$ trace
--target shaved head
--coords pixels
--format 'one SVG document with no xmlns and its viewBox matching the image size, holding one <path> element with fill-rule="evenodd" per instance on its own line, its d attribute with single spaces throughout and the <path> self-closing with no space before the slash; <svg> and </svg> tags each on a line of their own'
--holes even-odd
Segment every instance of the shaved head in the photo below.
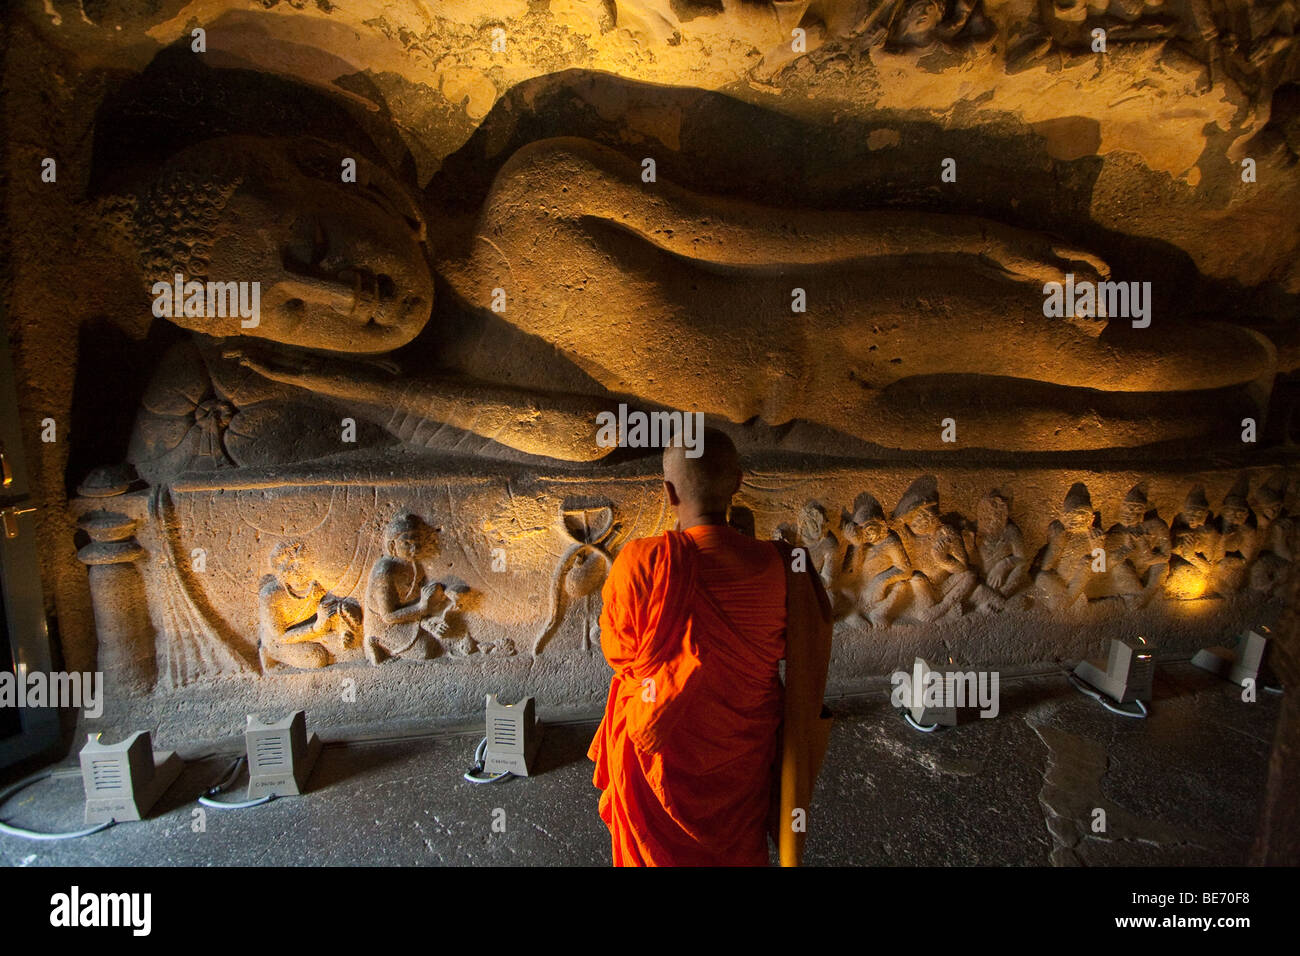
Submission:
<svg viewBox="0 0 1300 956">
<path fill-rule="evenodd" d="M 740 484 L 742 474 L 739 456 L 735 445 L 725 433 L 713 428 L 704 428 L 697 458 L 688 457 L 684 446 L 680 444 L 665 447 L 663 458 L 664 480 L 671 485 L 679 504 L 701 513 L 725 513 Z"/>
</svg>

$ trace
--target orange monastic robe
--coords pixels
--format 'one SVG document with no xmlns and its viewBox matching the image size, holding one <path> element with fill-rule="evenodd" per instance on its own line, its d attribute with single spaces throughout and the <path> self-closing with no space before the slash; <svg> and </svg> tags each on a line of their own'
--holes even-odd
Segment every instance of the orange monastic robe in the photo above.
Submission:
<svg viewBox="0 0 1300 956">
<path fill-rule="evenodd" d="M 601 646 L 614 672 L 605 714 L 587 755 L 597 763 L 593 782 L 602 792 L 598 811 L 611 831 L 614 865 L 765 865 L 769 858 L 766 835 L 783 700 L 778 664 L 785 654 L 786 576 L 780 553 L 770 542 L 758 542 L 723 525 L 709 525 L 628 542 L 614 562 L 603 590 Z"/>
</svg>

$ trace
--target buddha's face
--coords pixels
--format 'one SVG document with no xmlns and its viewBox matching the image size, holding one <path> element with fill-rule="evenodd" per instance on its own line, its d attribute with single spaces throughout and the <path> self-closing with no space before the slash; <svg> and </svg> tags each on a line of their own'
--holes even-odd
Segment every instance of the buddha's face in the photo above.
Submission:
<svg viewBox="0 0 1300 956">
<path fill-rule="evenodd" d="M 1068 512 L 1064 516 L 1064 522 L 1069 531 L 1077 534 L 1086 532 L 1093 524 L 1093 514 L 1091 510 L 1086 508 L 1078 508 Z"/>
<path fill-rule="evenodd" d="M 1208 518 L 1208 510 L 1204 509 L 1197 508 L 1184 511 L 1184 517 L 1188 527 L 1194 529 L 1202 527 Z"/>
<path fill-rule="evenodd" d="M 246 174 L 209 226 L 211 233 L 205 253 L 207 281 L 260 283 L 258 324 L 250 327 L 241 317 L 175 316 L 173 322 L 213 336 L 249 335 L 299 347 L 354 353 L 386 352 L 406 344 L 420 332 L 431 314 L 434 284 L 423 246 L 423 228 L 413 207 L 393 181 L 358 159 L 357 182 L 341 182 L 341 158 L 316 151 L 304 159 L 305 150 L 236 140 L 214 143 L 209 150 L 228 149 L 245 160 Z"/>
<path fill-rule="evenodd" d="M 1257 514 L 1266 521 L 1271 522 L 1277 519 L 1280 513 L 1281 508 L 1280 504 L 1270 503 L 1256 506 Z"/>
</svg>

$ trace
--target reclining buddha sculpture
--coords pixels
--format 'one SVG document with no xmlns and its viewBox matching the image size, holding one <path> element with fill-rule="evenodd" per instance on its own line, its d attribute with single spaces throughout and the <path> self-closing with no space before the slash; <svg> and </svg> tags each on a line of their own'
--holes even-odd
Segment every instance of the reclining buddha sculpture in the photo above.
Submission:
<svg viewBox="0 0 1300 956">
<path fill-rule="evenodd" d="M 342 416 L 356 420 L 360 442 L 522 455 L 569 462 L 596 461 L 610 452 L 595 442 L 595 417 L 612 398 L 776 426 L 801 419 L 893 450 L 941 449 L 939 413 L 917 402 L 914 389 L 974 388 L 984 398 L 957 409 L 962 446 L 1015 451 L 1131 447 L 1203 434 L 1222 425 L 1211 403 L 1149 402 L 1164 394 L 1243 388 L 1271 377 L 1276 355 L 1265 339 L 1246 329 L 1158 314 L 1147 329 L 1105 315 L 1044 316 L 1045 284 L 1103 280 L 1110 270 L 1097 256 L 1067 248 L 1048 236 L 977 217 L 905 210 L 835 211 L 774 207 L 692 191 L 667 181 L 644 182 L 638 161 L 586 139 L 536 140 L 516 152 L 500 169 L 485 202 L 473 215 L 434 222 L 411 193 L 377 167 L 358 159 L 357 183 L 340 181 L 341 150 L 314 140 L 227 136 L 181 150 L 135 196 L 132 218 L 145 284 L 185 280 L 260 282 L 260 312 L 255 325 L 230 316 L 174 314 L 169 320 L 200 334 L 168 356 L 145 397 L 130 457 L 146 478 L 163 478 L 196 468 L 302 460 L 350 449 L 338 438 Z M 502 366 L 542 363 L 526 387 L 442 361 L 440 329 L 430 327 L 437 275 L 470 314 L 467 323 L 508 323 L 536 352 L 529 357 L 497 356 Z M 1142 396 L 1139 411 L 1080 415 L 1071 395 Z M 545 389 L 546 361 L 565 366 L 582 388 Z M 807 311 L 791 308 L 801 293 Z"/>
</svg>

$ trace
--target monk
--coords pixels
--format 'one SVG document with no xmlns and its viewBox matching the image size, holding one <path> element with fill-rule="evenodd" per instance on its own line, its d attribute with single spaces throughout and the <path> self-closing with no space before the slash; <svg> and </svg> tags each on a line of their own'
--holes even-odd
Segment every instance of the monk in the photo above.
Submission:
<svg viewBox="0 0 1300 956">
<path fill-rule="evenodd" d="M 753 539 L 727 526 L 727 510 L 743 478 L 736 448 L 725 434 L 706 428 L 701 456 L 689 459 L 680 446 L 664 449 L 664 487 L 678 529 L 627 543 L 615 559 L 604 587 L 600 644 L 614 673 L 605 714 L 587 755 L 596 763 L 593 783 L 602 791 L 598 811 L 611 832 L 613 865 L 767 865 L 769 828 L 775 830 L 783 864 L 797 865 L 813 782 L 824 750 L 830 722 L 822 704 L 830 645 L 831 609 L 817 574 L 804 562 L 790 562 L 790 547 Z M 784 688 L 778 665 L 788 655 Z"/>
</svg>

